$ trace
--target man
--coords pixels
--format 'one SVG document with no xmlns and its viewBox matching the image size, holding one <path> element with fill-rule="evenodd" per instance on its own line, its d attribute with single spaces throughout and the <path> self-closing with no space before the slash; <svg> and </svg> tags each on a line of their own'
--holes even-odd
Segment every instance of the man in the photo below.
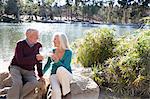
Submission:
<svg viewBox="0 0 150 99">
<path fill-rule="evenodd" d="M 12 87 L 8 90 L 7 99 L 22 99 L 35 89 L 36 86 L 37 88 L 38 82 L 36 78 L 35 72 L 35 70 L 34 66 L 36 65 L 37 66 L 38 76 L 42 79 L 43 74 L 42 73 L 42 64 L 43 63 L 39 62 L 43 60 L 43 58 L 39 53 L 39 48 L 43 46 L 38 42 L 37 43 L 39 36 L 39 32 L 35 29 L 28 29 L 26 32 L 26 39 L 18 42 L 15 50 L 15 54 L 9 67 L 10 72 L 12 79 Z"/>
</svg>

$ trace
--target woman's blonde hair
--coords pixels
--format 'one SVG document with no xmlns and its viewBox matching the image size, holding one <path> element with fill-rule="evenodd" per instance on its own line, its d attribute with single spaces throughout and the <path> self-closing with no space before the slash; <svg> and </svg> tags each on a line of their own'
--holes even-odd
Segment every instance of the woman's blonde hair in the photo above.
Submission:
<svg viewBox="0 0 150 99">
<path fill-rule="evenodd" d="M 65 50 L 68 49 L 70 49 L 69 44 L 69 42 L 66 34 L 64 33 L 58 32 L 54 34 L 53 37 L 52 42 L 54 40 L 55 36 L 59 36 L 58 37 L 60 41 L 60 47 Z"/>
</svg>

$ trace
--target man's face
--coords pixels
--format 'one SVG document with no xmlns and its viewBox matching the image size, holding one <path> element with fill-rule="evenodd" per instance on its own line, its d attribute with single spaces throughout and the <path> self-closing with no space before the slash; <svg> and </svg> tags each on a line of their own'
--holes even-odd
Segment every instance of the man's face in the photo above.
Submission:
<svg viewBox="0 0 150 99">
<path fill-rule="evenodd" d="M 28 33 L 27 38 L 31 44 L 36 44 L 39 38 L 39 33 L 37 32 L 33 32 L 29 34 Z"/>
</svg>

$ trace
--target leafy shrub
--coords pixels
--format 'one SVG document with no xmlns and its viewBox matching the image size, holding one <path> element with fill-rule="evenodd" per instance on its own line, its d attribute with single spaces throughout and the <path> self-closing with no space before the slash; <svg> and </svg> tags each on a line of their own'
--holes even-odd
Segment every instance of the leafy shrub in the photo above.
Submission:
<svg viewBox="0 0 150 99">
<path fill-rule="evenodd" d="M 148 75 L 146 74 L 150 75 L 150 71 L 149 73 L 150 67 L 150 30 L 146 31 L 141 31 L 141 33 L 138 37 L 137 42 L 137 46 L 136 47 L 139 53 L 140 61 L 139 60 L 139 65 L 143 68 L 145 72 L 143 72 L 144 74 L 142 75 Z"/>
<path fill-rule="evenodd" d="M 93 73 L 93 79 L 97 82 L 99 86 L 103 86 L 108 88 L 112 92 L 122 95 L 133 95 L 131 96 L 137 95 L 141 96 L 148 97 L 150 96 L 150 71 L 149 73 L 150 67 L 150 30 L 141 30 L 136 32 L 136 34 L 128 35 L 122 37 L 116 38 L 114 36 L 114 32 L 113 30 L 105 29 L 93 29 L 95 30 L 90 30 L 87 34 L 83 39 L 79 40 L 74 44 L 74 48 L 78 48 L 76 50 L 77 60 L 85 67 L 92 67 Z"/>
<path fill-rule="evenodd" d="M 150 67 L 150 32 L 149 30 L 147 31 L 141 31 L 135 36 L 128 36 L 117 39 L 118 42 L 117 42 L 116 46 L 113 51 L 113 58 L 110 58 L 105 61 L 104 65 L 100 66 L 100 68 L 95 68 L 98 69 L 95 73 L 95 70 L 94 73 L 93 77 L 94 79 L 99 85 L 106 86 L 107 83 L 107 87 L 111 88 L 113 92 L 124 95 L 135 95 L 148 96 L 146 97 L 150 96 L 150 88 L 148 87 L 150 84 L 150 71 L 149 73 Z"/>
<path fill-rule="evenodd" d="M 77 61 L 81 63 L 84 67 L 94 67 L 92 66 L 100 64 L 104 63 L 104 62 L 108 57 L 112 57 L 112 55 L 113 49 L 115 45 L 114 36 L 114 31 L 106 28 L 104 29 L 95 29 L 88 31 L 87 35 L 82 39 L 83 40 L 78 41 L 79 45 L 77 48 Z"/>
</svg>

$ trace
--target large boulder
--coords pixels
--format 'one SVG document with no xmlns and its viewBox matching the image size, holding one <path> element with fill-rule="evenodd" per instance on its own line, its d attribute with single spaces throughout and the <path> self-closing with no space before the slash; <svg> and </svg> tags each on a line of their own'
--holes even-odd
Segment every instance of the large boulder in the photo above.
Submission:
<svg viewBox="0 0 150 99">
<path fill-rule="evenodd" d="M 4 88 L 5 87 L 10 87 L 12 83 L 12 81 L 9 73 L 7 72 L 2 72 L 4 73 L 0 73 L 0 89 Z"/>
<path fill-rule="evenodd" d="M 82 98 L 91 99 L 98 99 L 99 95 L 99 87 L 92 79 L 87 76 L 87 77 L 82 74 L 86 72 L 84 71 L 85 69 L 78 67 L 80 68 L 73 68 L 73 79 L 71 83 L 71 99 L 84 99 Z"/>
<path fill-rule="evenodd" d="M 87 70 L 83 68 L 80 67 L 76 68 L 78 67 L 73 67 L 73 80 L 71 82 L 71 95 L 70 93 L 69 98 L 64 98 L 67 99 L 84 99 L 82 98 L 91 99 L 98 99 L 99 93 L 99 88 L 97 84 L 88 76 L 85 76 L 85 74 L 88 75 L 88 74 L 91 75 L 91 71 L 89 69 Z M 47 87 L 49 83 L 49 78 L 47 77 L 45 77 L 45 81 L 41 80 L 39 80 L 39 85 L 36 91 L 36 92 L 37 93 L 33 92 L 28 96 L 24 99 L 30 99 L 32 96 L 32 99 L 42 99 L 42 97 L 46 94 L 47 90 Z M 7 92 L 12 83 L 11 78 L 8 72 L 3 72 L 5 73 L 0 73 L 0 95 L 3 94 L 7 94 Z M 51 87 L 49 87 L 49 91 L 51 92 Z M 49 99 L 48 97 L 47 99 Z"/>
<path fill-rule="evenodd" d="M 2 94 L 2 96 L 7 94 L 7 92 L 10 87 L 12 83 L 10 75 L 8 72 L 2 72 L 4 73 L 0 73 L 0 97 Z"/>
<path fill-rule="evenodd" d="M 24 99 L 43 99 L 41 98 L 45 97 L 45 96 L 47 89 L 48 84 L 49 86 L 49 81 L 48 77 L 45 77 L 45 81 L 44 79 L 39 79 L 39 84 L 37 88 L 31 92 L 28 96 L 24 97 Z M 8 91 L 12 84 L 12 80 L 10 74 L 7 72 L 3 72 L 1 73 L 0 74 L 0 96 L 6 95 Z"/>
</svg>

